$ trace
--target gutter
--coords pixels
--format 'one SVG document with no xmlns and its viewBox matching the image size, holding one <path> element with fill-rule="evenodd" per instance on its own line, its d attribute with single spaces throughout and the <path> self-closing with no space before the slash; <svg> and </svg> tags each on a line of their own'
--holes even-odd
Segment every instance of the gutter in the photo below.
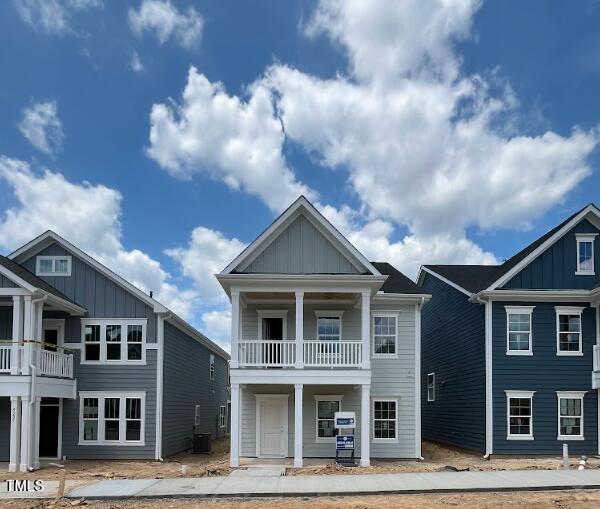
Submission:
<svg viewBox="0 0 600 509">
<path fill-rule="evenodd" d="M 157 342 L 158 346 L 157 350 L 156 397 L 156 416 L 155 439 L 155 459 L 162 462 L 163 461 L 162 452 L 162 430 L 163 408 L 163 393 L 164 371 L 164 322 L 174 315 L 170 312 L 164 313 L 157 313 Z"/>
</svg>

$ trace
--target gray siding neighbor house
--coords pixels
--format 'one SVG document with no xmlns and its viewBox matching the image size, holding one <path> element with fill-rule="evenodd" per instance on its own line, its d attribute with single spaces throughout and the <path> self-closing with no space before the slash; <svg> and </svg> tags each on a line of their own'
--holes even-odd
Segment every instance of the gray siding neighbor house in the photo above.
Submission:
<svg viewBox="0 0 600 509">
<path fill-rule="evenodd" d="M 496 266 L 450 265 L 426 265 L 421 268 L 418 284 L 434 297 L 422 313 L 422 373 L 423 437 L 429 439 L 475 450 L 487 454 L 559 454 L 566 442 L 570 452 L 577 454 L 599 454 L 600 324 L 600 210 L 591 203 L 508 260 Z"/>
<path fill-rule="evenodd" d="M 6 257 L 0 257 L 1 288 L 0 327 L 0 432 L 0 461 L 8 461 L 10 471 L 36 469 L 41 458 L 136 459 L 159 459 L 189 448 L 194 428 L 215 438 L 225 434 L 227 418 L 228 354 L 164 306 L 55 233 L 48 231 Z"/>
</svg>

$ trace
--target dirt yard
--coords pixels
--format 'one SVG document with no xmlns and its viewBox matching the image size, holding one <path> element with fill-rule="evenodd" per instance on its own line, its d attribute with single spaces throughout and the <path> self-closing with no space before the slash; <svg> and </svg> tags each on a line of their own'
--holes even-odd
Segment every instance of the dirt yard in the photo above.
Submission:
<svg viewBox="0 0 600 509">
<path fill-rule="evenodd" d="M 116 502 L 68 501 L 47 501 L 43 502 L 25 501 L 16 501 L 4 502 L 0 507 L 8 509 L 138 509 L 181 509 L 186 508 L 209 509 L 340 509 L 390 509 L 403 508 L 436 509 L 454 507 L 466 507 L 470 509 L 494 509 L 499 508 L 522 509 L 597 509 L 600 505 L 600 491 L 586 491 L 560 492 L 545 492 L 501 493 L 443 495 L 410 495 L 312 498 L 308 497 L 298 498 L 232 499 L 208 500 L 176 499 L 129 500 Z"/>
</svg>

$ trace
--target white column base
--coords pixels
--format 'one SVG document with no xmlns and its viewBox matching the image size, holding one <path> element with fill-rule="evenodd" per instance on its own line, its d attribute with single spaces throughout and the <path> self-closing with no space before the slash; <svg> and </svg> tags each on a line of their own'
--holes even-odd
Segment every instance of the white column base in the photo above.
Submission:
<svg viewBox="0 0 600 509">
<path fill-rule="evenodd" d="M 360 466 L 363 467 L 369 467 L 370 465 L 370 459 L 368 458 L 364 458 L 366 459 L 361 458 L 360 461 Z"/>
<path fill-rule="evenodd" d="M 299 459 L 294 459 L 294 463 L 293 464 L 294 468 L 302 468 L 303 466 L 303 459 L 301 458 Z"/>
</svg>

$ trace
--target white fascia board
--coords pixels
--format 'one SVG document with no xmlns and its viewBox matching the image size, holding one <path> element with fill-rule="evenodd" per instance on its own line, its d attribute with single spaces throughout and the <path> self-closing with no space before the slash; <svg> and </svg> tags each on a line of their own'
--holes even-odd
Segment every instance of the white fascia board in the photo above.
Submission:
<svg viewBox="0 0 600 509">
<path fill-rule="evenodd" d="M 15 274 L 7 268 L 0 264 L 0 274 L 6 277 L 22 288 L 30 292 L 35 292 L 36 287 L 32 285 Z"/>
<path fill-rule="evenodd" d="M 363 254 L 359 251 L 302 195 L 287 209 L 260 235 L 235 258 L 220 274 L 229 274 L 236 268 L 240 266 L 247 266 L 265 248 L 276 238 L 278 232 L 294 220 L 302 208 L 307 212 L 306 218 L 310 220 L 313 225 L 328 237 L 338 248 L 342 248 L 357 262 L 374 275 L 380 275 L 380 273 L 367 259 Z"/>
<path fill-rule="evenodd" d="M 476 301 L 479 299 L 493 298 L 494 301 L 522 301 L 543 302 L 566 301 L 589 302 L 592 298 L 592 293 L 588 290 L 490 290 L 492 291 L 484 290 L 473 296 L 472 301 Z"/>
<path fill-rule="evenodd" d="M 40 289 L 36 291 L 48 296 L 46 302 L 53 303 L 62 309 L 66 309 L 71 315 L 76 316 L 82 316 L 86 314 L 86 309 L 74 303 L 61 298 L 53 294 Z"/>
<path fill-rule="evenodd" d="M 491 284 L 486 290 L 487 291 L 494 290 L 506 283 L 514 276 L 535 259 L 544 252 L 573 228 L 578 223 L 589 214 L 593 214 L 596 218 L 600 220 L 600 212 L 595 206 L 590 204 L 569 222 L 532 252 L 505 274 Z"/>
<path fill-rule="evenodd" d="M 457 284 L 426 267 L 422 266 L 421 271 L 419 275 L 419 280 L 421 277 L 421 273 L 424 272 L 429 274 L 437 278 L 443 282 L 464 294 L 469 297 L 473 297 L 473 292 L 471 292 L 462 287 Z"/>
<path fill-rule="evenodd" d="M 356 369 L 352 370 L 346 369 L 288 369 L 280 370 L 250 369 L 241 368 L 230 370 L 231 384 L 248 384 L 287 385 L 294 384 L 317 385 L 359 385 L 371 383 L 371 370 Z"/>
</svg>

